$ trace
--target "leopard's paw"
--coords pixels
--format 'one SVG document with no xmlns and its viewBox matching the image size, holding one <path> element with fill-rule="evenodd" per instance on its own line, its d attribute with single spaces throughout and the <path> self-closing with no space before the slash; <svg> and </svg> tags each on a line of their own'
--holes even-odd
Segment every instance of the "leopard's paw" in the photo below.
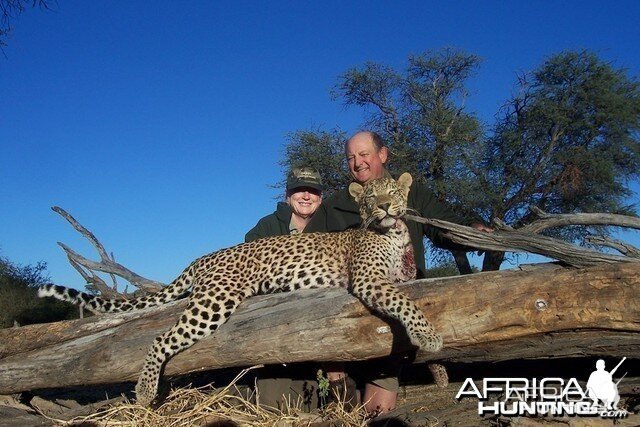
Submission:
<svg viewBox="0 0 640 427">
<path fill-rule="evenodd" d="M 441 336 L 432 331 L 415 331 L 409 334 L 410 339 L 413 344 L 421 349 L 421 350 L 431 352 L 436 352 L 440 350 L 443 345 L 443 341 Z"/>
<path fill-rule="evenodd" d="M 157 393 L 157 383 L 151 380 L 141 377 L 136 385 L 135 389 L 136 399 L 136 403 L 143 406 L 151 406 L 151 404 L 155 398 Z"/>
<path fill-rule="evenodd" d="M 449 384 L 449 379 L 446 367 L 440 364 L 433 363 L 428 364 L 428 368 L 432 375 L 436 384 L 440 388 L 446 388 Z"/>
</svg>

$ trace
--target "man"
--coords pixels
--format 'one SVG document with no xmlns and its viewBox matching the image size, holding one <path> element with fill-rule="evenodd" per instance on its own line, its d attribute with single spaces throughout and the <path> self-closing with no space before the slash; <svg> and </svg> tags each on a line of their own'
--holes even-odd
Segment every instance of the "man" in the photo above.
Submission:
<svg viewBox="0 0 640 427">
<path fill-rule="evenodd" d="M 354 181 L 364 184 L 371 180 L 381 178 L 388 173 L 385 167 L 388 157 L 388 151 L 379 135 L 369 131 L 363 131 L 355 134 L 346 142 L 345 151 L 349 169 Z M 360 218 L 358 206 L 346 189 L 323 203 L 305 229 L 305 232 L 325 232 L 340 231 L 360 226 Z M 389 369 L 392 364 L 386 363 L 379 369 L 374 367 L 376 379 L 366 384 L 362 402 L 368 402 L 364 407 L 370 412 L 381 412 L 395 409 L 398 388 L 397 371 Z M 416 211 L 419 216 L 439 219 L 462 224 L 469 223 L 458 216 L 449 208 L 440 203 L 433 192 L 423 185 L 414 180 L 408 196 L 408 207 Z M 447 248 L 459 248 L 441 237 L 437 229 L 410 220 L 407 224 L 411 237 L 418 279 L 426 275 L 425 251 L 422 237 L 427 236 L 436 246 Z M 489 232 L 493 230 L 480 223 L 469 224 L 479 230 Z M 336 381 L 342 377 L 330 377 L 329 380 Z"/>
</svg>

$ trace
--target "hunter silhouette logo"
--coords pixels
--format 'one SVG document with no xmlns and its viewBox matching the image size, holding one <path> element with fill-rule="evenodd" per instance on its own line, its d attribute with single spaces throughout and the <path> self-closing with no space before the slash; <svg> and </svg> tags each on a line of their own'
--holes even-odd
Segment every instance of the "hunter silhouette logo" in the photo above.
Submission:
<svg viewBox="0 0 640 427">
<path fill-rule="evenodd" d="M 588 397 L 592 399 L 594 405 L 598 405 L 598 400 L 602 401 L 604 407 L 608 410 L 618 410 L 618 405 L 620 398 L 617 386 L 624 377 L 626 373 L 615 383 L 613 381 L 613 375 L 626 359 L 625 356 L 609 373 L 605 369 L 605 360 L 599 359 L 596 363 L 596 370 L 591 373 L 586 386 L 587 388 Z"/>
<path fill-rule="evenodd" d="M 605 418 L 620 418 L 629 415 L 626 410 L 617 408 L 620 398 L 617 387 L 626 373 L 615 383 L 612 377 L 626 359 L 625 356 L 610 372 L 605 370 L 605 362 L 601 359 L 596 362 L 596 370 L 591 373 L 584 389 L 576 378 L 565 379 L 560 377 L 538 378 L 509 377 L 493 378 L 484 378 L 476 384 L 472 378 L 467 378 L 456 395 L 456 400 L 468 396 L 478 398 L 478 415 L 522 416 L 527 415 L 542 416 L 549 415 L 554 416 L 558 415 L 599 416 Z"/>
</svg>

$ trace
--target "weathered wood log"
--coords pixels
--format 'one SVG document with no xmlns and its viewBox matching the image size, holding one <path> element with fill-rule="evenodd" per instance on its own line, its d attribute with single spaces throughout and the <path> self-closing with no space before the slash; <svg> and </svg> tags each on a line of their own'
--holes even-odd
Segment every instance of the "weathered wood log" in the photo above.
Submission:
<svg viewBox="0 0 640 427">
<path fill-rule="evenodd" d="M 416 360 L 469 361 L 560 357 L 590 355 L 632 356 L 640 354 L 640 263 L 616 263 L 580 269 L 560 268 L 491 272 L 448 278 L 417 281 L 401 287 L 422 308 L 444 337 L 445 348 L 437 354 L 417 354 Z M 361 303 L 341 289 L 304 291 L 249 298 L 219 331 L 172 359 L 166 367 L 166 374 L 175 375 L 207 369 L 267 363 L 292 362 L 311 360 L 360 360 L 412 349 L 402 328 L 372 315 Z M 86 319 L 0 330 L 0 395 L 32 389 L 119 382 L 137 379 L 146 352 L 155 337 L 170 328 L 186 304 L 182 301 L 163 308 L 136 312 L 96 316 Z"/>
<path fill-rule="evenodd" d="M 443 236 L 456 243 L 473 248 L 494 251 L 503 251 L 526 252 L 542 255 L 562 262 L 575 267 L 585 267 L 602 263 L 635 262 L 640 262 L 637 258 L 616 255 L 612 255 L 581 247 L 553 238 L 516 230 L 498 230 L 492 233 L 481 232 L 469 227 L 441 220 L 417 217 L 412 215 L 406 215 L 407 219 L 434 226 L 444 231 Z"/>
</svg>

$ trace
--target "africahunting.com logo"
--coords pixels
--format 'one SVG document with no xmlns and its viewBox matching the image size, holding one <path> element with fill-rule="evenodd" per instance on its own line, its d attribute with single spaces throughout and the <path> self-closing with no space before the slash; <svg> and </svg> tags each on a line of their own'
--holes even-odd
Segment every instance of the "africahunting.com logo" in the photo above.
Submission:
<svg viewBox="0 0 640 427">
<path fill-rule="evenodd" d="M 625 356 L 612 371 L 605 370 L 605 361 L 600 359 L 596 363 L 596 370 L 591 373 L 583 390 L 576 378 L 565 379 L 561 378 L 485 378 L 479 381 L 480 389 L 474 382 L 473 378 L 467 378 L 457 393 L 456 398 L 473 397 L 478 399 L 478 415 L 522 416 L 527 415 L 546 416 L 576 415 L 581 416 L 599 416 L 605 418 L 620 418 L 629 415 L 626 410 L 618 408 L 619 399 L 618 385 L 627 373 L 615 382 L 612 377 L 626 359 Z"/>
</svg>

